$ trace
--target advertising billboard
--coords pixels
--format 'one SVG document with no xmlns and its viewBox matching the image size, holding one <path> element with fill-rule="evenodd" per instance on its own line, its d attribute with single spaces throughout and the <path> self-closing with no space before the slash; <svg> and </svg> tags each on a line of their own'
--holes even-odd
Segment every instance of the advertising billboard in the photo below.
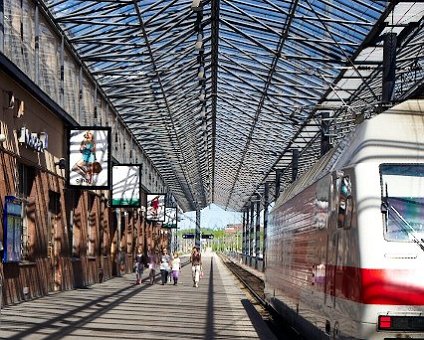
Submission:
<svg viewBox="0 0 424 340">
<path fill-rule="evenodd" d="M 3 218 L 3 245 L 4 243 L 3 261 L 4 263 L 13 262 L 20 262 L 22 257 L 22 204 L 15 197 L 11 196 L 5 196 L 5 204 Z"/>
<path fill-rule="evenodd" d="M 166 207 L 165 210 L 165 218 L 162 227 L 169 228 L 177 228 L 177 208 L 172 208 Z"/>
<path fill-rule="evenodd" d="M 68 186 L 73 187 L 77 187 L 83 189 L 109 189 L 110 185 L 111 131 L 110 127 L 73 127 L 68 132 L 68 154 L 67 175 Z"/>
<path fill-rule="evenodd" d="M 111 205 L 115 207 L 140 207 L 141 203 L 141 166 L 139 165 L 121 164 L 123 165 L 112 165 L 112 198 Z"/>
<path fill-rule="evenodd" d="M 165 195 L 163 194 L 147 194 L 146 218 L 146 219 L 150 221 L 164 222 L 165 218 Z"/>
</svg>

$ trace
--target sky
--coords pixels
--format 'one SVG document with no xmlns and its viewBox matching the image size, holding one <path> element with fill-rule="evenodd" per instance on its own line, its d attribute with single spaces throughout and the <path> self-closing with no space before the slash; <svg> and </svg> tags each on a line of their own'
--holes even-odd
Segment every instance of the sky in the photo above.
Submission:
<svg viewBox="0 0 424 340">
<path fill-rule="evenodd" d="M 201 210 L 201 218 L 200 222 L 201 228 L 221 229 L 227 226 L 227 224 L 242 224 L 242 213 L 227 211 L 221 208 L 214 204 L 212 204 L 207 207 Z M 178 223 L 178 228 L 183 229 L 195 228 L 196 215 L 196 211 L 185 212 L 181 217 L 181 219 Z"/>
</svg>

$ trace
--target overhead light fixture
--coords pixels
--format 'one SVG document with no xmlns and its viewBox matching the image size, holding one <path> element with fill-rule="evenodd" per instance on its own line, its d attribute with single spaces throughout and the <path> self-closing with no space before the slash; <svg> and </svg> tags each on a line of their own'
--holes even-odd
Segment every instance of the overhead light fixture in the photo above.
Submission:
<svg viewBox="0 0 424 340">
<path fill-rule="evenodd" d="M 202 50 L 203 52 L 203 35 L 202 33 L 198 33 L 197 38 L 196 45 L 195 43 L 195 48 L 197 51 L 201 51 Z"/>
<path fill-rule="evenodd" d="M 206 108 L 207 107 L 203 106 L 200 113 L 200 116 L 203 120 L 206 116 Z"/>
<path fill-rule="evenodd" d="M 198 75 L 197 75 L 199 80 L 201 80 L 205 79 L 205 70 L 203 65 L 202 64 L 199 68 Z"/>
<path fill-rule="evenodd" d="M 201 10 L 202 9 L 201 5 L 202 1 L 200 0 L 193 0 L 192 2 L 191 9 L 196 12 Z"/>
<path fill-rule="evenodd" d="M 203 102 L 204 100 L 205 102 L 205 90 L 203 87 L 200 92 L 199 99 L 199 100 Z"/>
</svg>

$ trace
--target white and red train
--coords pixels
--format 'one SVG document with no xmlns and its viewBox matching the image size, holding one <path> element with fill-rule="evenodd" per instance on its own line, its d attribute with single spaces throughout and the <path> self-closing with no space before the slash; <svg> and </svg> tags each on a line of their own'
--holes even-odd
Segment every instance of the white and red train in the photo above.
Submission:
<svg viewBox="0 0 424 340">
<path fill-rule="evenodd" d="M 270 214 L 270 224 L 268 228 L 265 280 L 265 292 L 268 302 L 280 313 L 297 326 L 308 339 L 396 339 L 401 338 L 424 339 L 424 100 L 409 100 L 361 123 L 343 143 L 329 151 L 320 161 L 281 194 Z"/>
</svg>

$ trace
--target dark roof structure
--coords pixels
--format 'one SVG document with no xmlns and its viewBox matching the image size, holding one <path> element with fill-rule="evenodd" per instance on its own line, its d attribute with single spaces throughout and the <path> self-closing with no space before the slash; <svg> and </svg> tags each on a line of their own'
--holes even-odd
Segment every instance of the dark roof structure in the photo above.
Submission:
<svg viewBox="0 0 424 340">
<path fill-rule="evenodd" d="M 213 202 L 226 209 L 241 211 L 256 193 L 263 196 L 265 182 L 269 184 L 270 192 L 274 194 L 277 173 L 281 178 L 281 189 L 291 182 L 293 153 L 298 154 L 297 174 L 303 174 L 321 155 L 321 142 L 323 135 L 331 143 L 335 143 L 353 128 L 358 121 L 381 111 L 386 106 L 422 92 L 424 55 L 423 4 L 419 2 L 356 0 L 151 0 L 137 1 L 123 0 L 85 1 L 43 0 L 43 5 L 53 20 L 63 31 L 67 38 L 162 176 L 176 199 L 187 211 L 201 208 Z M 387 101 L 382 95 L 384 37 L 394 37 L 397 59 L 393 94 Z"/>
</svg>

